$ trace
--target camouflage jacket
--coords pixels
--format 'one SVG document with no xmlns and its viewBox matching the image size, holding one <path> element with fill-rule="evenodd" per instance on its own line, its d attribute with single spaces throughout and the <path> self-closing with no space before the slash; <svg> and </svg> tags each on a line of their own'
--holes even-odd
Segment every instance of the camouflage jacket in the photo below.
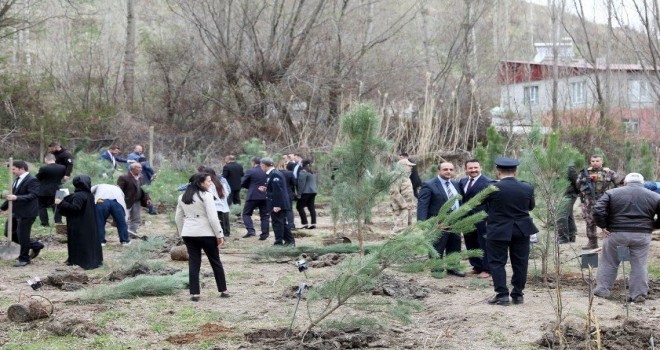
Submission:
<svg viewBox="0 0 660 350">
<path fill-rule="evenodd" d="M 580 195 L 583 199 L 593 201 L 598 199 L 608 190 L 616 187 L 620 180 L 616 172 L 606 167 L 596 170 L 591 167 L 586 169 L 587 176 L 585 176 L 585 169 L 582 170 L 578 175 L 576 182 L 580 192 Z M 595 198 L 592 198 L 592 187 Z"/>
<path fill-rule="evenodd" d="M 409 177 L 404 177 L 399 179 L 392 184 L 389 189 L 389 193 L 391 201 L 391 206 L 393 210 L 397 210 L 414 209 L 416 206 L 416 199 L 414 195 L 412 183 Z"/>
</svg>

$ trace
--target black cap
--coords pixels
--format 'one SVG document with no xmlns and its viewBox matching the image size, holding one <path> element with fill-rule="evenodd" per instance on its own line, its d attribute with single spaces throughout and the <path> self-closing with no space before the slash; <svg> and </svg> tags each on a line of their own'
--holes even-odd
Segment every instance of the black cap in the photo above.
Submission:
<svg viewBox="0 0 660 350">
<path fill-rule="evenodd" d="M 517 159 L 502 157 L 498 157 L 494 162 L 497 167 L 498 168 L 508 170 L 515 170 L 520 163 Z"/>
</svg>

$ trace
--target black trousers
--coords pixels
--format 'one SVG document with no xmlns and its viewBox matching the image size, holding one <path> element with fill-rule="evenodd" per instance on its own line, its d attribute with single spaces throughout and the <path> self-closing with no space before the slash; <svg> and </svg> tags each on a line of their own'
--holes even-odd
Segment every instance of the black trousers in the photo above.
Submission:
<svg viewBox="0 0 660 350">
<path fill-rule="evenodd" d="M 54 210 L 54 223 L 61 223 L 62 221 L 61 216 L 59 212 L 54 204 L 54 196 L 38 196 L 39 208 L 39 216 L 41 225 L 47 226 L 49 221 L 48 214 L 48 209 L 51 208 Z"/>
<path fill-rule="evenodd" d="M 235 190 L 231 188 L 231 192 L 229 197 L 228 198 L 228 204 L 231 205 L 235 204 L 237 205 L 241 205 L 240 192 L 241 189 L 240 188 Z"/>
<path fill-rule="evenodd" d="M 20 252 L 18 258 L 19 261 L 26 262 L 30 262 L 29 250 L 34 249 L 38 250 L 44 248 L 44 245 L 40 242 L 36 240 L 31 240 L 30 236 L 32 226 L 36 219 L 35 217 L 21 218 L 23 217 L 12 217 L 12 241 L 20 245 Z M 5 227 L 5 236 L 8 236 L 8 225 L 6 222 Z"/>
<path fill-rule="evenodd" d="M 526 283 L 530 246 L 529 237 L 516 230 L 512 236 L 511 241 L 507 241 L 487 240 L 487 248 L 489 252 L 489 256 L 490 272 L 493 279 L 494 289 L 498 297 L 509 296 L 509 290 L 507 286 L 505 266 L 507 262 L 507 258 L 510 257 L 513 272 L 511 282 L 513 288 L 510 294 L 512 297 L 523 296 L 523 291 Z"/>
<path fill-rule="evenodd" d="M 304 210 L 306 208 L 309 210 L 311 219 L 311 224 L 314 225 L 316 224 L 316 218 L 315 201 L 316 193 L 308 193 L 300 195 L 302 196 L 297 200 L 296 208 L 301 219 L 301 225 L 307 225 L 308 223 L 306 214 Z"/>
<path fill-rule="evenodd" d="M 459 252 L 461 251 L 461 236 L 457 234 L 449 232 L 443 232 L 438 239 L 434 242 L 433 246 L 442 258 L 443 257 L 452 253 Z"/>
<path fill-rule="evenodd" d="M 223 231 L 224 236 L 229 237 L 230 235 L 230 227 L 229 216 L 229 212 L 226 213 L 218 211 L 217 213 L 219 221 L 220 221 L 221 227 Z"/>
<path fill-rule="evenodd" d="M 188 263 L 189 265 L 189 284 L 190 294 L 196 295 L 200 294 L 200 283 L 199 278 L 201 263 L 201 252 L 203 250 L 207 257 L 212 268 L 216 283 L 219 292 L 225 292 L 227 289 L 224 270 L 219 255 L 219 251 L 216 237 L 212 236 L 207 236 L 203 237 L 182 237 L 186 246 L 189 257 Z"/>
<path fill-rule="evenodd" d="M 247 200 L 243 209 L 242 217 L 248 234 L 254 234 L 256 233 L 253 221 L 251 217 L 254 211 L 257 207 L 259 210 L 260 220 L 261 236 L 267 237 L 269 234 L 269 213 L 267 207 L 267 202 L 264 198 L 264 200 Z"/>
<path fill-rule="evenodd" d="M 475 271 L 482 272 L 489 272 L 490 268 L 488 262 L 488 257 L 487 244 L 484 235 L 486 231 L 485 223 L 483 221 L 476 224 L 477 230 L 463 235 L 466 248 L 468 250 L 480 249 L 483 250 L 483 256 L 479 257 L 469 258 L 470 265 L 472 266 Z"/>
<path fill-rule="evenodd" d="M 288 210 L 283 209 L 276 213 L 271 211 L 271 216 L 273 229 L 275 237 L 275 244 L 290 244 L 295 245 L 295 240 L 293 236 L 290 228 L 287 222 L 287 214 Z"/>
</svg>

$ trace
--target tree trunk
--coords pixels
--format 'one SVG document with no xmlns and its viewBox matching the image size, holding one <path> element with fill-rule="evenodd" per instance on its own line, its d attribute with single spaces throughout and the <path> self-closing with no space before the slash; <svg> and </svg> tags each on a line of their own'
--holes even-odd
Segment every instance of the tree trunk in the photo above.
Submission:
<svg viewBox="0 0 660 350">
<path fill-rule="evenodd" d="M 134 93 L 135 55 L 135 25 L 134 4 L 134 0 L 127 0 L 127 16 L 126 39 L 124 62 L 124 77 L 123 84 L 126 101 L 126 105 L 129 109 L 133 109 Z"/>
<path fill-rule="evenodd" d="M 48 317 L 53 313 L 54 309 L 53 304 L 45 298 L 41 297 L 38 299 L 34 297 L 30 297 L 17 304 L 10 305 L 7 311 L 8 319 L 14 322 L 20 323 Z"/>
</svg>

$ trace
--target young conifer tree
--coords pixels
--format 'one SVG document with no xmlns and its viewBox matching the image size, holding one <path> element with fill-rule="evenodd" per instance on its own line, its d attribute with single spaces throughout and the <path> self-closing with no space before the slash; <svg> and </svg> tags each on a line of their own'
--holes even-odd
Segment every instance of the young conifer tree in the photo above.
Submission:
<svg viewBox="0 0 660 350">
<path fill-rule="evenodd" d="M 391 146 L 386 140 L 380 137 L 381 118 L 373 106 L 366 104 L 361 104 L 341 117 L 340 139 L 343 141 L 334 149 L 333 156 L 337 168 L 334 174 L 336 183 L 333 189 L 332 213 L 334 222 L 338 221 L 337 216 L 346 222 L 352 223 L 356 226 L 361 255 L 364 254 L 363 234 L 365 220 L 368 219 L 379 195 L 388 191 L 390 185 L 400 177 L 401 173 L 389 171 L 379 160 L 387 158 Z"/>
</svg>

